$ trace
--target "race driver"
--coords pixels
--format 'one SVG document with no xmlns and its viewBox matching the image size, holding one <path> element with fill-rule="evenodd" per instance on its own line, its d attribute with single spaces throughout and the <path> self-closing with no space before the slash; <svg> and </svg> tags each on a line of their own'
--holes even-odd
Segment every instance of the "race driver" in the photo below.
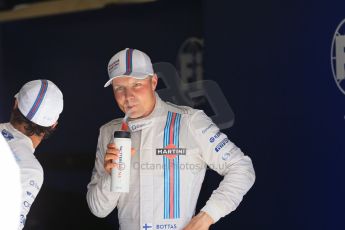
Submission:
<svg viewBox="0 0 345 230">
<path fill-rule="evenodd" d="M 121 128 L 122 118 L 113 120 L 101 127 L 97 147 L 95 164 L 92 174 L 91 181 L 88 185 L 87 200 L 91 212 L 98 217 L 105 217 L 117 206 L 120 230 L 132 230 L 143 229 L 147 230 L 158 229 L 206 230 L 220 219 L 236 209 L 243 197 L 255 182 L 255 174 L 251 159 L 247 156 L 227 138 L 203 111 L 184 106 L 179 106 L 162 101 L 155 91 L 158 80 L 157 76 L 154 72 L 150 58 L 142 51 L 127 48 L 114 55 L 109 62 L 108 67 L 109 80 L 105 83 L 105 87 L 112 85 L 115 99 L 119 108 L 125 113 L 129 113 L 128 129 L 131 133 L 132 145 L 136 152 L 131 159 L 130 186 L 129 193 L 116 193 L 110 191 L 111 169 L 118 166 L 112 161 L 118 159 L 119 151 L 113 143 L 113 132 Z M 218 188 L 214 191 L 204 207 L 195 216 L 195 208 L 207 167 L 207 165 L 224 177 Z"/>
<path fill-rule="evenodd" d="M 20 175 L 22 191 L 19 230 L 25 227 L 26 217 L 29 212 L 31 207 L 41 188 L 44 179 L 42 166 L 36 158 L 34 154 L 35 150 L 41 142 L 49 136 L 56 128 L 59 116 L 63 109 L 63 95 L 59 88 L 51 81 L 42 79 L 26 82 L 15 96 L 15 103 L 11 115 L 10 122 L 0 124 L 0 131 L 2 135 L 7 142 L 20 169 Z"/>
</svg>

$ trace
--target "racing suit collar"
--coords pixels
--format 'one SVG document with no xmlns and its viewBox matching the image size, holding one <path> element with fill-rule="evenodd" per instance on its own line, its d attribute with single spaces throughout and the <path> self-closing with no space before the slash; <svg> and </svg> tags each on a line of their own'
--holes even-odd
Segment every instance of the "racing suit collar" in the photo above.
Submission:
<svg viewBox="0 0 345 230">
<path fill-rule="evenodd" d="M 19 136 L 29 144 L 26 146 L 30 147 L 30 151 L 33 153 L 35 152 L 35 148 L 34 148 L 32 140 L 26 135 L 17 129 L 9 122 L 7 123 L 8 125 L 8 130 L 9 128 L 11 132 L 16 133 L 17 136 Z"/>
<path fill-rule="evenodd" d="M 129 130 L 132 132 L 138 131 L 148 127 L 151 127 L 153 123 L 155 118 L 159 115 L 159 111 L 160 111 L 163 105 L 162 101 L 158 94 L 155 91 L 155 95 L 156 101 L 155 106 L 152 112 L 147 116 L 143 118 L 133 120 L 129 120 L 128 123 Z"/>
</svg>

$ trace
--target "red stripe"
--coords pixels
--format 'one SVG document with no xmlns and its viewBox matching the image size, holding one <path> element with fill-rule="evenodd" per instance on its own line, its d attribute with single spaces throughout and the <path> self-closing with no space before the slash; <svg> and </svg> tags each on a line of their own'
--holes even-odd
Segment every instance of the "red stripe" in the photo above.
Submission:
<svg viewBox="0 0 345 230">
<path fill-rule="evenodd" d="M 169 159 L 170 167 L 170 190 L 169 195 L 170 193 L 170 218 L 172 219 L 175 217 L 173 216 L 174 210 L 174 161 L 173 159 Z"/>
<path fill-rule="evenodd" d="M 174 144 L 173 140 L 174 142 L 174 126 L 176 115 L 176 113 L 173 113 L 172 121 L 171 121 L 169 133 L 169 144 L 173 144 L 172 145 Z"/>
<path fill-rule="evenodd" d="M 131 51 L 129 48 L 127 51 L 127 67 L 126 72 L 128 75 L 130 71 L 130 67 L 131 55 Z"/>
</svg>

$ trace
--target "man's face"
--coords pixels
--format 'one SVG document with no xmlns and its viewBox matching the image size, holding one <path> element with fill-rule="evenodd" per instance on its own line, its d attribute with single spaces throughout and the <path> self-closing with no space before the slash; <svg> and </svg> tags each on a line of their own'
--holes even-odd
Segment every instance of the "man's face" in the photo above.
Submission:
<svg viewBox="0 0 345 230">
<path fill-rule="evenodd" d="M 130 118 L 140 118 L 145 117 L 151 113 L 155 105 L 155 91 L 157 84 L 158 80 L 156 74 L 152 77 L 148 77 L 142 80 L 131 77 L 119 77 L 112 80 L 112 85 L 115 99 L 120 109 L 125 113 L 130 110 Z"/>
</svg>

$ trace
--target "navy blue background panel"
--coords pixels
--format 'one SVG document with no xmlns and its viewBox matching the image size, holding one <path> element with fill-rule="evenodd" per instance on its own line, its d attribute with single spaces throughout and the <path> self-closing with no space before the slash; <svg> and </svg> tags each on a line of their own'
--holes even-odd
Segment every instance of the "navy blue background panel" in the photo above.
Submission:
<svg viewBox="0 0 345 230">
<path fill-rule="evenodd" d="M 235 115 L 235 122 L 230 128 L 223 130 L 233 142 L 252 158 L 257 177 L 255 184 L 235 211 L 215 224 L 211 229 L 263 229 L 267 230 L 304 229 L 344 229 L 345 183 L 345 96 L 338 87 L 332 72 L 332 41 L 337 28 L 345 17 L 345 2 L 340 0 L 316 2 L 311 0 L 301 1 L 251 1 L 241 2 L 205 1 L 160 1 L 150 4 L 113 6 L 99 10 L 4 23 L 0 24 L 0 122 L 8 121 L 13 102 L 13 96 L 25 82 L 37 78 L 48 78 L 58 85 L 64 93 L 65 105 L 56 133 L 37 148 L 36 154 L 45 171 L 44 185 L 31 209 L 25 229 L 117 229 L 116 210 L 103 220 L 91 215 L 86 202 L 86 186 L 90 179 L 94 161 L 99 126 L 114 118 L 123 116 L 116 107 L 111 88 L 102 88 L 107 79 L 106 66 L 112 55 L 125 47 L 136 48 L 147 53 L 154 63 L 165 61 L 177 65 L 177 56 L 182 43 L 191 37 L 203 39 L 203 79 L 217 82 Z M 208 170 L 197 205 L 197 213 L 222 179 L 214 172 Z M 345 28 L 338 32 L 345 34 Z"/>
<path fill-rule="evenodd" d="M 257 181 L 244 203 L 250 206 L 255 202 L 255 209 L 248 208 L 248 216 L 244 217 L 240 211 L 241 207 L 237 212 L 236 227 L 250 229 L 343 229 L 344 208 L 344 159 L 345 97 L 337 87 L 332 74 L 330 54 L 333 36 L 338 25 L 345 17 L 342 10 L 344 3 L 340 1 L 317 3 L 311 1 L 257 2 L 253 1 L 243 3 L 228 3 L 221 6 L 208 2 L 204 2 L 204 12 L 207 19 L 205 25 L 205 60 L 206 76 L 218 81 L 227 81 L 220 85 L 227 95 L 236 114 L 236 123 L 230 130 L 230 138 L 252 157 L 257 175 Z M 215 22 L 219 22 L 223 26 L 215 27 Z M 228 224 L 233 224 L 230 216 Z"/>
</svg>

